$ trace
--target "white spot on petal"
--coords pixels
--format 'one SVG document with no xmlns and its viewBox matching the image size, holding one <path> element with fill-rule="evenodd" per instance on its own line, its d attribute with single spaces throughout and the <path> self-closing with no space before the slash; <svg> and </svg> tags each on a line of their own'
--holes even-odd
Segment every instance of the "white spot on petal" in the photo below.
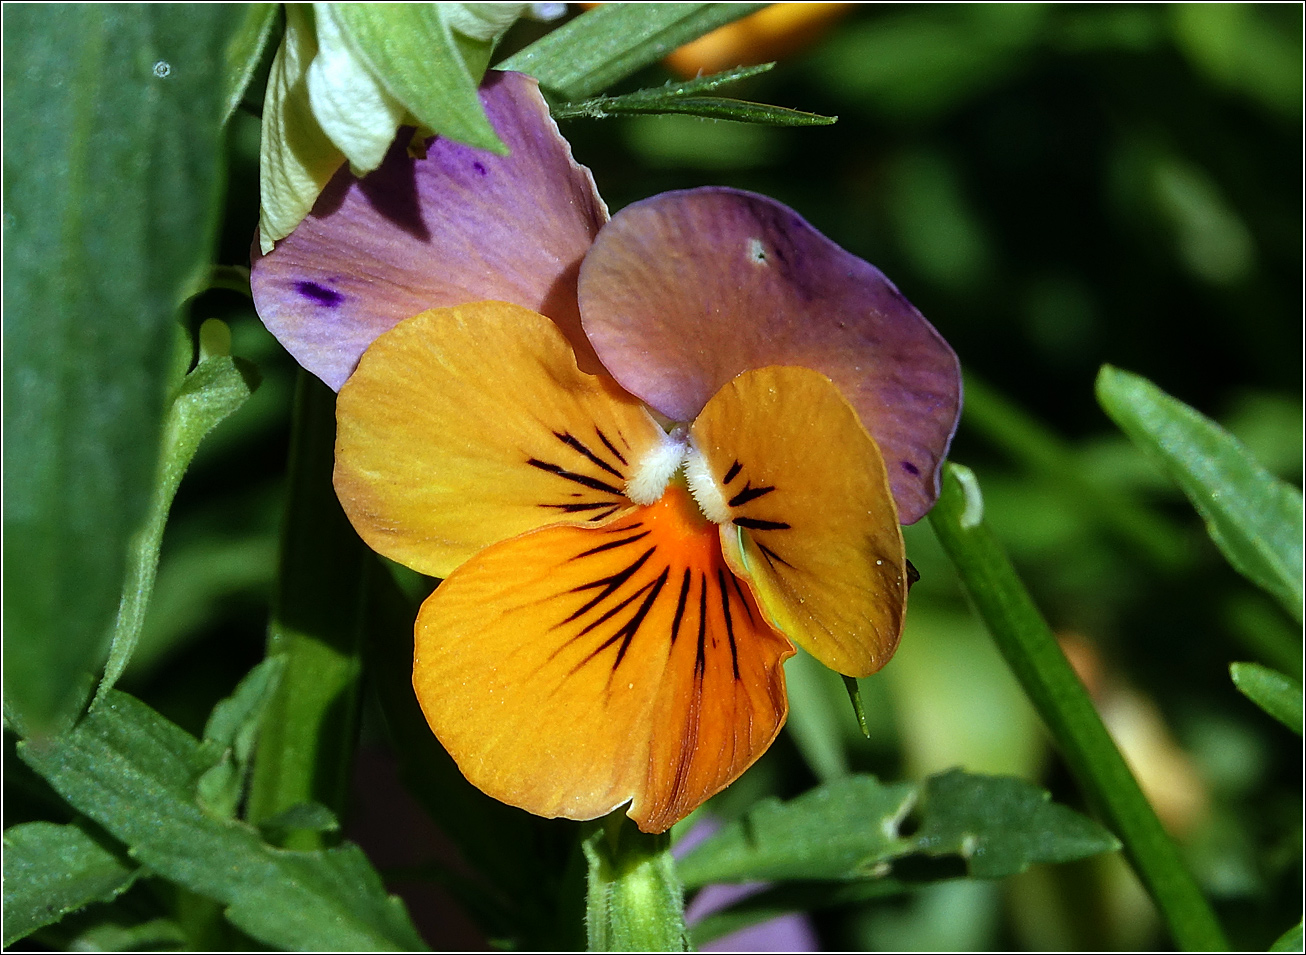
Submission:
<svg viewBox="0 0 1306 955">
<path fill-rule="evenodd" d="M 748 254 L 751 261 L 756 265 L 765 265 L 767 262 L 767 256 L 765 248 L 760 239 L 751 237 L 748 241 Z"/>
</svg>

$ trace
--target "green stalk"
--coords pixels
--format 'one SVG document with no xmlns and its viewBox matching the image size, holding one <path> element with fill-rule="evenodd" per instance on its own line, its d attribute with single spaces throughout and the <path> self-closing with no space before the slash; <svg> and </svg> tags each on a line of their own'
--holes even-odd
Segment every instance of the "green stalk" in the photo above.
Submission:
<svg viewBox="0 0 1306 955">
<path fill-rule="evenodd" d="M 586 919 L 589 951 L 689 951 L 683 912 L 683 893 L 671 854 L 669 834 L 642 833 L 620 809 L 591 825 L 582 843 L 588 866 L 588 885 Z"/>
<path fill-rule="evenodd" d="M 334 394 L 301 369 L 297 383 L 290 450 L 288 490 L 282 537 L 278 585 L 269 628 L 268 653 L 288 656 L 285 674 L 266 716 L 255 759 L 246 816 L 254 824 L 300 803 L 317 801 L 339 815 L 345 806 L 357 733 L 361 643 L 366 600 L 366 575 L 373 562 L 340 508 L 331 482 L 334 454 Z M 296 829 L 287 840 L 288 848 L 319 849 L 328 837 L 322 833 Z"/>
<path fill-rule="evenodd" d="M 1187 950 L 1224 950 L 1228 945 L 1214 914 L 1104 726 L 1087 693 L 997 541 L 983 521 L 983 504 L 975 478 L 968 468 L 950 464 L 945 467 L 942 494 L 930 515 L 931 525 L 997 645 L 1051 733 L 1075 778 L 1122 842 L 1133 867 L 1157 905 L 1177 944 Z"/>
</svg>

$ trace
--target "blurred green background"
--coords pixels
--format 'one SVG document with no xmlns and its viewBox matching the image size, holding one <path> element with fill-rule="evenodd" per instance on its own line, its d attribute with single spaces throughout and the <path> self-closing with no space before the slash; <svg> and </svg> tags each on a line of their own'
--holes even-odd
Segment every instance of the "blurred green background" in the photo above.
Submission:
<svg viewBox="0 0 1306 955">
<path fill-rule="evenodd" d="M 1226 924 L 1235 948 L 1263 948 L 1301 916 L 1301 742 L 1234 691 L 1226 665 L 1243 658 L 1300 673 L 1302 636 L 1280 609 L 1225 565 L 1181 495 L 1112 427 L 1093 399 L 1093 379 L 1104 361 L 1140 373 L 1233 430 L 1272 472 L 1300 485 L 1302 452 L 1302 6 L 1200 5 L 856 6 L 814 43 L 730 94 L 840 117 L 834 127 L 777 129 L 676 117 L 568 121 L 562 128 L 613 210 L 663 190 L 718 183 L 766 193 L 789 204 L 836 242 L 879 266 L 955 346 L 967 374 L 967 405 L 952 456 L 975 469 L 985 493 L 987 515 L 1082 672 Z M 899 655 L 861 688 L 873 721 L 870 741 L 859 736 L 838 678 L 800 658 L 790 664 L 791 730 L 745 778 L 708 808 L 728 818 L 763 794 L 793 795 L 849 768 L 913 780 L 954 765 L 1040 780 L 1057 799 L 1081 806 L 1075 787 L 961 593 L 926 521 L 907 530 L 908 555 L 920 570 Z M 210 709 L 262 655 L 276 553 L 294 367 L 239 296 L 218 290 L 198 299 L 191 318 L 223 317 L 233 325 L 233 353 L 257 362 L 265 381 L 251 401 L 207 440 L 176 501 L 146 635 L 122 686 L 195 732 Z M 826 949 L 1135 948 L 1167 944 L 1154 914 L 1119 858 L 1031 872 L 1004 883 L 945 883 L 916 895 L 813 916 Z M 220 262 L 245 265 L 257 215 L 258 119 L 240 112 L 230 127 L 228 208 Z M 508 53 L 546 28 L 523 22 L 504 43 Z M 386 745 L 373 716 L 363 726 L 369 755 Z M 659 84 L 668 75 L 651 70 L 622 89 Z"/>
</svg>

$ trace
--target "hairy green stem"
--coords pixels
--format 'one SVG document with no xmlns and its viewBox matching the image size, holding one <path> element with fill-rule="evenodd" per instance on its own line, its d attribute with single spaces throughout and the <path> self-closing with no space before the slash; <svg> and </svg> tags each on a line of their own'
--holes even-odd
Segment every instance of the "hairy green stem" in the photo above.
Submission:
<svg viewBox="0 0 1306 955">
<path fill-rule="evenodd" d="M 334 431 L 334 394 L 302 370 L 297 383 L 290 452 L 288 490 L 282 538 L 278 585 L 269 628 L 268 654 L 285 654 L 288 659 L 284 678 L 268 710 L 255 759 L 246 816 L 252 823 L 267 819 L 299 803 L 318 802 L 339 815 L 346 800 L 357 733 L 361 642 L 366 604 L 366 576 L 374 564 L 340 508 L 332 486 Z M 297 829 L 288 836 L 287 846 L 299 849 L 319 848 L 327 838 L 323 833 Z"/>
<path fill-rule="evenodd" d="M 683 891 L 671 856 L 669 834 L 644 834 L 620 809 L 593 824 L 583 839 L 583 847 L 588 866 L 588 885 L 586 919 L 589 951 L 688 951 L 688 943 L 683 914 Z"/>
<path fill-rule="evenodd" d="M 1047 726 L 1079 784 L 1121 840 L 1132 865 L 1159 908 L 1177 944 L 1186 950 L 1218 950 L 1228 946 L 1213 912 L 1108 733 L 1088 695 L 993 534 L 983 522 L 983 504 L 973 474 L 964 467 L 949 464 L 945 469 L 942 493 L 930 516 L 931 524 L 998 647 Z"/>
</svg>

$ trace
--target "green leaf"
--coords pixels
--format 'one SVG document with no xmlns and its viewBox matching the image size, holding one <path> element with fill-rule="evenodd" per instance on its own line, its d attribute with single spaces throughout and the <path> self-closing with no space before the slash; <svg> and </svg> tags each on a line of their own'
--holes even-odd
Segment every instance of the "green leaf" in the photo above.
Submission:
<svg viewBox="0 0 1306 955">
<path fill-rule="evenodd" d="M 267 846 L 253 827 L 206 813 L 193 799 L 195 776 L 204 765 L 199 742 L 134 698 L 111 690 L 70 733 L 54 738 L 20 742 L 20 757 L 47 780 L 68 802 L 127 844 L 134 858 L 161 876 L 226 905 L 226 917 L 240 929 L 267 944 L 291 950 L 415 950 L 423 947 L 400 902 L 386 893 L 379 877 L 359 848 L 350 844 L 327 850 L 297 853 Z"/>
<path fill-rule="evenodd" d="M 957 854 L 965 860 L 969 874 L 978 878 L 997 878 L 1018 874 L 1034 864 L 1067 862 L 1118 849 L 1121 843 L 1097 823 L 1064 806 L 1051 802 L 1049 793 L 1019 778 L 970 775 L 956 769 L 930 777 L 925 784 L 922 826 L 911 841 L 922 853 L 934 857 Z"/>
<path fill-rule="evenodd" d="M 1232 679 L 1239 691 L 1267 713 L 1301 736 L 1303 732 L 1303 693 L 1301 683 L 1284 674 L 1255 663 L 1232 663 L 1230 669 Z"/>
<path fill-rule="evenodd" d="M 105 847 L 78 825 L 62 825 L 46 822 L 32 822 L 12 827 L 4 833 L 3 874 L 4 916 L 3 939 L 6 946 L 92 902 L 111 900 L 130 887 L 140 869 L 120 853 Z"/>
<path fill-rule="evenodd" d="M 885 784 L 870 776 L 852 776 L 823 785 L 785 804 L 770 799 L 690 852 L 678 865 L 682 879 L 691 887 L 716 882 L 815 880 L 838 882 L 883 878 L 892 871 L 887 863 L 910 856 L 960 857 L 974 878 L 996 878 L 1019 873 L 1035 863 L 1071 861 L 1119 848 L 1119 842 L 1098 824 L 1064 806 L 1051 803 L 1048 792 L 1015 777 L 975 775 L 953 770 L 929 777 L 921 789 L 909 783 Z M 921 823 L 914 836 L 902 835 L 902 822 L 914 811 Z"/>
<path fill-rule="evenodd" d="M 1301 952 L 1303 948 L 1303 923 L 1299 921 L 1297 925 L 1287 931 L 1271 945 L 1269 952 Z"/>
<path fill-rule="evenodd" d="M 97 693 L 101 695 L 114 685 L 126 667 L 141 634 L 157 574 L 160 550 L 170 507 L 184 475 L 206 434 L 244 404 L 257 386 L 259 377 L 253 366 L 224 354 L 205 358 L 184 379 L 168 407 L 149 511 L 144 525 L 133 538 L 128 556 L 128 574 L 121 598 L 105 673 Z M 203 327 L 211 330 L 224 324 L 210 319 Z"/>
<path fill-rule="evenodd" d="M 252 3 L 244 6 L 244 17 L 225 49 L 225 61 L 223 123 L 227 122 L 240 103 L 255 71 L 262 59 L 268 39 L 277 20 L 278 3 Z"/>
<path fill-rule="evenodd" d="M 570 101 L 595 94 L 660 59 L 678 47 L 765 6 L 759 3 L 641 3 L 637 4 L 605 4 L 588 11 L 501 63 L 499 69 L 520 71 L 536 77 L 543 87 Z"/>
<path fill-rule="evenodd" d="M 437 134 L 506 156 L 507 148 L 493 131 L 476 91 L 480 76 L 471 72 L 450 27 L 445 4 L 341 3 L 331 5 L 353 48 L 385 87 L 421 124 Z"/>
<path fill-rule="evenodd" d="M 908 842 L 899 835 L 899 825 L 914 805 L 915 787 L 908 783 L 884 784 L 871 776 L 847 776 L 814 789 L 784 804 L 773 799 L 760 803 L 741 820 L 728 825 L 679 861 L 678 871 L 687 886 L 696 887 L 715 882 L 774 881 L 789 879 L 843 880 L 867 876 L 882 861 L 910 850 Z"/>
<path fill-rule="evenodd" d="M 738 68 L 680 83 L 670 82 L 661 87 L 649 88 L 618 96 L 602 96 L 556 107 L 550 111 L 555 119 L 584 118 L 601 119 L 624 114 L 661 114 L 676 113 L 758 124 L 784 126 L 833 124 L 838 118 L 738 100 L 701 95 L 725 85 L 771 70 L 774 62 L 757 66 Z"/>
<path fill-rule="evenodd" d="M 122 584 L 128 541 L 147 514 L 162 431 L 172 331 L 184 299 L 197 288 L 211 258 L 222 182 L 221 141 L 223 51 L 243 13 L 231 5 L 69 5 L 49 6 L 6 5 L 3 12 L 5 113 L 4 188 L 4 385 L 5 531 L 4 617 L 6 637 L 5 696 L 8 715 L 25 733 L 52 732 L 75 716 L 103 659 Z"/>
<path fill-rule="evenodd" d="M 125 926 L 106 920 L 78 933 L 58 948 L 65 951 L 100 952 L 156 951 L 185 950 L 188 939 L 181 926 L 171 919 L 159 918 L 149 920 L 135 925 Z M 42 942 L 52 941 L 43 937 Z"/>
<path fill-rule="evenodd" d="M 629 101 L 621 97 L 588 100 L 573 106 L 560 107 L 552 112 L 556 119 L 583 118 L 601 119 L 621 115 L 644 114 L 685 114 L 714 119 L 774 126 L 808 126 L 833 124 L 837 118 L 780 107 L 727 98 L 683 97 L 660 99 L 649 97 Z"/>
<path fill-rule="evenodd" d="M 1106 365 L 1100 370 L 1096 387 L 1099 403 L 1115 422 L 1135 443 L 1158 458 L 1205 520 L 1210 535 L 1231 565 L 1255 584 L 1273 595 L 1299 623 L 1303 618 L 1303 504 L 1301 492 L 1274 477 L 1259 465 L 1239 442 L 1211 420 L 1157 388 L 1146 379 Z"/>
</svg>

